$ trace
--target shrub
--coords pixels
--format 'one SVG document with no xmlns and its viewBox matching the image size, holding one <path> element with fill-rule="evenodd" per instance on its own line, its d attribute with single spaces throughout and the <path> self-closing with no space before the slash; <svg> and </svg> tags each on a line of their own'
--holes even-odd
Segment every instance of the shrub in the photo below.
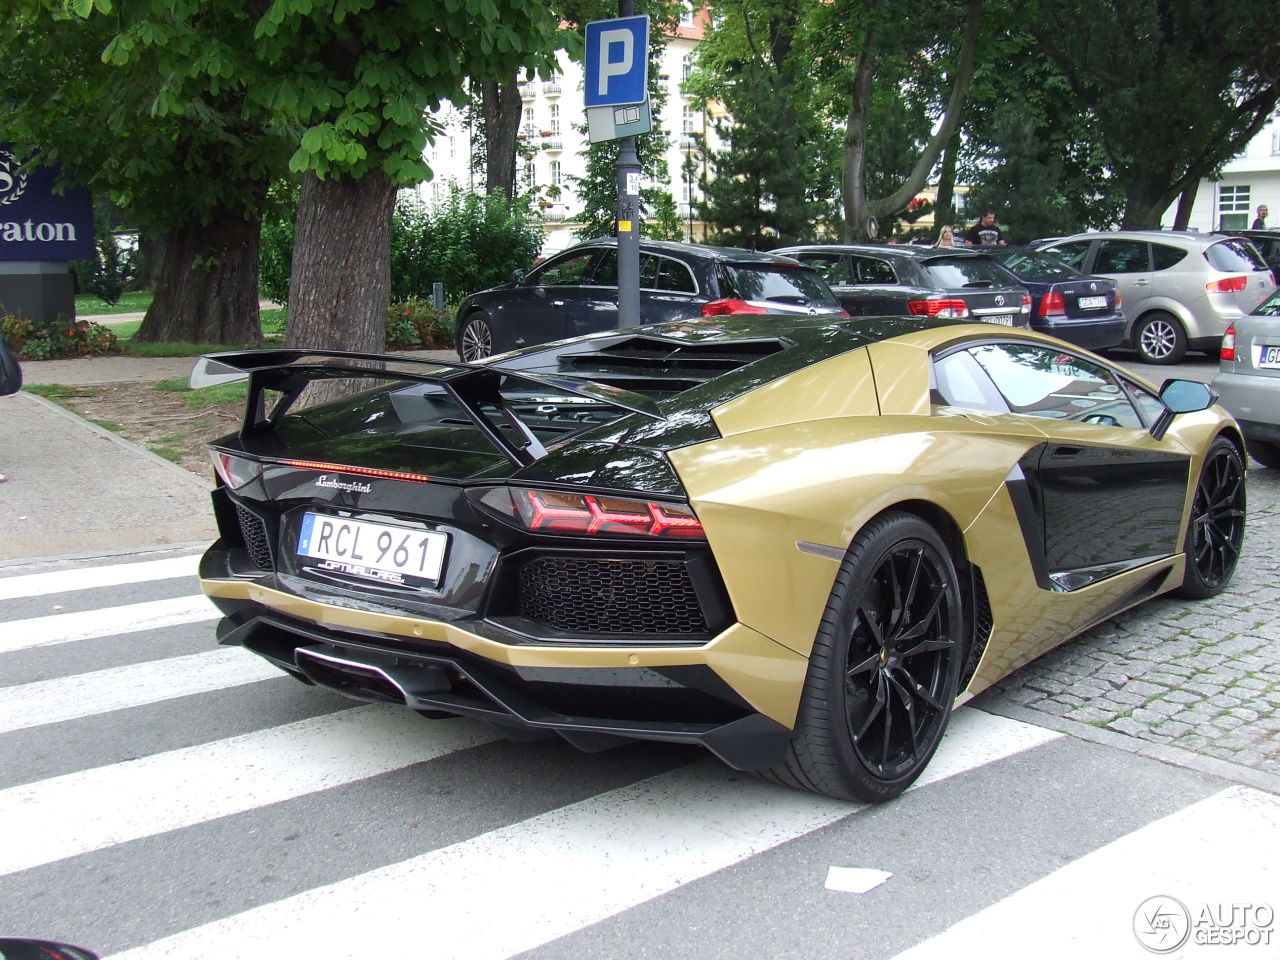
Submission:
<svg viewBox="0 0 1280 960">
<path fill-rule="evenodd" d="M 96 258 L 70 262 L 70 267 L 78 292 L 95 294 L 110 306 L 115 306 L 134 278 L 136 271 L 136 252 L 133 246 L 122 247 L 113 231 L 113 223 L 105 204 L 97 204 L 94 213 Z"/>
<path fill-rule="evenodd" d="M 455 334 L 453 315 L 454 311 L 447 306 L 443 313 L 437 312 L 428 300 L 411 299 L 389 306 L 386 323 L 388 348 L 401 349 L 448 349 L 453 347 Z"/>
<path fill-rule="evenodd" d="M 111 330 L 100 324 L 83 320 L 70 321 L 64 318 L 43 321 L 7 315 L 3 320 L 4 338 L 9 347 L 20 359 L 37 360 L 84 357 L 117 353 L 116 338 Z"/>
</svg>

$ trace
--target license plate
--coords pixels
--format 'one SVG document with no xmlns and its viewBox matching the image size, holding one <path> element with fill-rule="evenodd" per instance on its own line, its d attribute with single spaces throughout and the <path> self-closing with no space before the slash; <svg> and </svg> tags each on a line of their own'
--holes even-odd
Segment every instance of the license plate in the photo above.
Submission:
<svg viewBox="0 0 1280 960">
<path fill-rule="evenodd" d="M 1264 345 L 1259 347 L 1259 358 L 1257 364 L 1258 367 L 1272 368 L 1280 368 L 1280 346 L 1270 345 Z"/>
<path fill-rule="evenodd" d="M 989 315 L 981 318 L 986 322 L 1012 326 L 1014 322 L 1014 315 L 1006 314 L 1004 315 Z"/>
<path fill-rule="evenodd" d="M 1082 309 L 1092 309 L 1106 307 L 1107 300 L 1105 296 L 1091 296 L 1089 297 L 1080 297 L 1078 300 L 1078 306 Z"/>
<path fill-rule="evenodd" d="M 307 513 L 304 517 L 297 545 L 297 555 L 315 561 L 308 567 L 389 583 L 412 586 L 439 583 L 448 535 L 440 532 L 340 517 Z"/>
</svg>

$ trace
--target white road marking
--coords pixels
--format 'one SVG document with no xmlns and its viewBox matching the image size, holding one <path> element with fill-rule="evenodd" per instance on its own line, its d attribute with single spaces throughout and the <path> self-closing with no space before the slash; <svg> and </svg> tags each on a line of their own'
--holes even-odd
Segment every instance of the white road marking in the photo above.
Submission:
<svg viewBox="0 0 1280 960">
<path fill-rule="evenodd" d="M 831 866 L 828 871 L 825 883 L 825 888 L 834 892 L 851 893 L 861 895 L 880 886 L 892 877 L 892 873 L 871 868 L 863 868 Z"/>
<path fill-rule="evenodd" d="M 856 813 L 858 806 L 759 783 L 709 761 L 621 788 L 399 863 L 219 920 L 117 955 L 113 960 L 260 958 L 312 956 L 333 960 L 402 954 L 417 930 L 426 936 L 432 960 L 502 958 L 539 946 Z M 969 709 L 952 717 L 952 729 L 918 785 L 931 783 L 1055 739 L 1060 734 Z"/>
<path fill-rule="evenodd" d="M 0 874 L 14 872 L 372 777 L 492 740 L 496 735 L 483 724 L 460 719 L 431 724 L 407 708 L 366 706 L 236 737 L 52 778 L 0 791 L 0 819 L 6 840 L 0 846 Z"/>
<path fill-rule="evenodd" d="M 71 720 L 285 676 L 281 670 L 242 648 L 230 647 L 202 653 L 134 664 L 49 680 L 0 688 L 0 733 Z"/>
<path fill-rule="evenodd" d="M 1232 904 L 1268 904 L 1275 909 L 1280 873 L 1274 853 L 1280 849 L 1280 797 L 1236 785 L 1162 819 L 1150 823 L 1086 855 L 899 955 L 895 960 L 951 960 L 958 956 L 1060 958 L 1146 956 L 1134 933 L 1135 912 L 1146 899 L 1160 895 L 1177 898 L 1189 910 L 1192 923 L 1188 940 L 1177 956 L 1222 956 L 1223 944 L 1197 943 L 1195 923 L 1205 910 L 1224 905 L 1222 916 L 1229 916 Z M 1232 944 L 1231 957 L 1275 956 L 1280 930 L 1273 930 L 1269 945 Z"/>
<path fill-rule="evenodd" d="M 0 579 L 0 600 L 37 596 L 95 588 L 197 576 L 199 554 L 193 554 L 159 560 L 78 568 L 42 573 L 23 575 Z"/>
<path fill-rule="evenodd" d="M 222 615 L 203 594 L 181 597 L 0 623 L 0 654 L 38 647 L 218 619 Z"/>
</svg>

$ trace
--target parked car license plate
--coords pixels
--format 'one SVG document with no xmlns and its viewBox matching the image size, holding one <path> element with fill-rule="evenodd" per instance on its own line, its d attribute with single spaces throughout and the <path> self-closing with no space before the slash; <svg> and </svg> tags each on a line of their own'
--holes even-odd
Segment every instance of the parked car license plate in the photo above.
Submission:
<svg viewBox="0 0 1280 960">
<path fill-rule="evenodd" d="M 1257 363 L 1257 367 L 1276 368 L 1280 368 L 1280 346 L 1272 345 L 1261 345 L 1259 348 L 1259 357 Z"/>
<path fill-rule="evenodd" d="M 1012 326 L 1014 322 L 1014 317 L 1010 314 L 1002 315 L 988 315 L 980 318 L 986 322 Z"/>
<path fill-rule="evenodd" d="M 1079 297 L 1078 304 L 1081 309 L 1092 309 L 1106 307 L 1107 300 L 1105 296 L 1092 296 L 1088 297 Z"/>
<path fill-rule="evenodd" d="M 297 556 L 319 561 L 308 567 L 391 583 L 406 585 L 437 584 L 441 576 L 448 535 L 441 532 L 307 512 L 304 517 L 297 545 Z"/>
</svg>

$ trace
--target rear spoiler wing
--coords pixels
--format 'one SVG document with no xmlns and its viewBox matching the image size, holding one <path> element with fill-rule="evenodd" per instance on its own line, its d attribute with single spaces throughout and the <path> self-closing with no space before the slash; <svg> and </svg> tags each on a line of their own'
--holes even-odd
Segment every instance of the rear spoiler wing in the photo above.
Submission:
<svg viewBox="0 0 1280 960">
<path fill-rule="evenodd" d="M 578 378 L 511 371 L 491 364 L 473 364 L 372 353 L 297 349 L 263 349 L 207 354 L 198 360 L 188 380 L 192 388 L 249 380 L 249 391 L 240 437 L 274 428 L 310 383 L 317 380 L 359 378 L 427 383 L 443 388 L 482 432 L 516 466 L 525 466 L 546 455 L 544 446 L 511 409 L 504 392 L 514 389 L 533 389 L 590 400 L 660 421 L 666 419 L 655 401 L 645 395 Z M 278 391 L 281 395 L 268 412 L 266 391 Z M 484 407 L 495 407 L 501 417 L 496 421 Z"/>
</svg>

